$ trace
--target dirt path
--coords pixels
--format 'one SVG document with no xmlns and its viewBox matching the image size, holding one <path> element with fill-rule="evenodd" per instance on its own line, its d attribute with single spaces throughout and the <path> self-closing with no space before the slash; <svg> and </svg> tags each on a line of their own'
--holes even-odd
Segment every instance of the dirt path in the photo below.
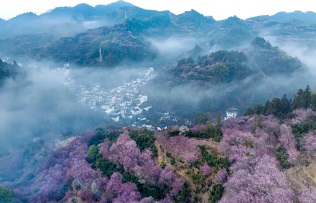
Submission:
<svg viewBox="0 0 316 203">
<path fill-rule="evenodd" d="M 158 150 L 158 157 L 156 160 L 158 164 L 165 163 L 165 165 L 173 169 L 175 173 L 182 177 L 188 184 L 193 194 L 199 196 L 199 202 L 203 203 L 207 203 L 209 198 L 209 189 L 208 185 L 212 182 L 213 175 L 205 177 L 204 182 L 200 184 L 199 181 L 201 180 L 195 180 L 191 179 L 194 178 L 199 177 L 200 173 L 199 169 L 192 166 L 185 162 L 180 161 L 184 159 L 174 154 L 170 151 L 173 158 L 165 156 L 167 151 L 156 139 L 155 143 L 154 143 Z M 211 153 L 220 154 L 218 147 L 218 143 L 213 141 L 209 139 L 190 138 L 190 142 L 193 144 L 202 146 L 203 145 L 211 151 Z M 175 159 L 175 163 L 171 164 L 171 159 Z M 200 191 L 197 194 L 196 191 Z"/>
<path fill-rule="evenodd" d="M 163 162 L 169 167 L 173 169 L 174 169 L 175 172 L 186 180 L 189 184 L 191 188 L 191 189 L 195 189 L 194 184 L 191 179 L 190 179 L 186 173 L 187 172 L 183 169 L 178 168 L 171 164 L 165 155 L 165 151 L 157 141 L 155 141 L 155 146 L 157 147 L 158 151 L 158 161 L 159 163 Z"/>
</svg>

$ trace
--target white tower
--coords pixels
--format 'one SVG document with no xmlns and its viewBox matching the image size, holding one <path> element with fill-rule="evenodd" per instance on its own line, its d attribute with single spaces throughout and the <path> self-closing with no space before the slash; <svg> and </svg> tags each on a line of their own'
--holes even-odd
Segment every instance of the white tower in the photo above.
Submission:
<svg viewBox="0 0 316 203">
<path fill-rule="evenodd" d="M 99 61 L 102 62 L 103 60 L 102 51 L 102 47 L 100 45 L 99 52 Z"/>
</svg>

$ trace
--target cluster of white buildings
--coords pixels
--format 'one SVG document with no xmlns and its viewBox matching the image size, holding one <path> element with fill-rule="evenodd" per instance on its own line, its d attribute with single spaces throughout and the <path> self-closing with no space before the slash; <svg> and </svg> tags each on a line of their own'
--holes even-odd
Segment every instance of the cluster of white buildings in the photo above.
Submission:
<svg viewBox="0 0 316 203">
<path fill-rule="evenodd" d="M 145 104 L 148 100 L 148 96 L 144 94 L 142 90 L 144 85 L 146 85 L 154 76 L 154 68 L 150 68 L 140 74 L 139 77 L 133 80 L 122 85 L 109 90 L 97 85 L 90 87 L 81 86 L 77 96 L 81 104 L 89 106 L 92 110 L 99 110 L 103 111 L 107 115 L 111 117 L 113 121 L 118 122 L 122 120 L 126 120 L 138 122 L 141 121 L 146 121 L 146 118 L 142 116 L 142 112 L 150 110 L 151 106 Z"/>
<path fill-rule="evenodd" d="M 154 78 L 154 68 L 148 68 L 148 69 L 140 73 L 136 79 L 127 82 L 120 86 L 110 89 L 106 89 L 100 85 L 95 85 L 91 87 L 84 86 L 76 87 L 74 81 L 71 77 L 69 69 L 63 69 L 68 79 L 65 83 L 69 88 L 77 92 L 78 101 L 83 105 L 87 106 L 93 110 L 103 112 L 115 122 L 125 122 L 135 126 L 142 126 L 153 130 L 155 127 L 151 125 L 151 121 L 144 116 L 144 113 L 148 111 L 153 107 L 149 105 L 148 97 L 143 90 L 147 83 Z M 169 112 L 160 112 L 160 122 L 164 120 L 169 121 L 177 122 L 177 119 L 169 114 Z M 226 110 L 226 116 L 224 119 L 236 118 L 238 115 L 238 109 L 234 108 L 230 108 Z"/>
</svg>

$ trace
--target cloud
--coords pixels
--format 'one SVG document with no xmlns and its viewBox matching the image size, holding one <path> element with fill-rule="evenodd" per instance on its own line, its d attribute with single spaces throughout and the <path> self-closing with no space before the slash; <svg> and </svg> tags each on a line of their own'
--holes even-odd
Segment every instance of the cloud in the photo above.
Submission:
<svg viewBox="0 0 316 203">
<path fill-rule="evenodd" d="M 102 122 L 102 116 L 79 104 L 76 97 L 75 93 L 70 90 L 64 83 L 67 79 L 63 72 L 57 69 L 41 68 L 32 68 L 26 69 L 26 77 L 19 77 L 7 80 L 4 85 L 0 88 L 0 99 L 1 103 L 0 110 L 0 153 L 8 153 L 8 150 L 24 145 L 32 141 L 34 137 L 45 137 L 46 134 L 54 134 L 54 136 L 59 136 L 64 132 L 70 131 L 75 133 L 85 129 L 94 127 Z M 55 139 L 58 137 L 49 137 L 49 139 Z"/>
</svg>

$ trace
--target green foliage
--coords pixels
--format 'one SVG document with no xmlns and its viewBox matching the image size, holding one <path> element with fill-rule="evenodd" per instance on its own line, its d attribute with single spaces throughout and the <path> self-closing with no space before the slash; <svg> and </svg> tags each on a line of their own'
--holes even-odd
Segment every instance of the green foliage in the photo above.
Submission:
<svg viewBox="0 0 316 203">
<path fill-rule="evenodd" d="M 198 168 L 201 164 L 202 163 L 198 160 L 197 160 L 193 162 L 192 165 L 194 167 Z"/>
<path fill-rule="evenodd" d="M 180 67 L 184 65 L 193 65 L 195 61 L 190 57 L 191 58 L 184 58 L 179 60 L 177 64 L 177 67 Z"/>
<path fill-rule="evenodd" d="M 259 114 L 268 115 L 273 115 L 281 119 L 283 119 L 289 117 L 291 112 L 296 109 L 303 108 L 311 108 L 315 109 L 316 107 L 316 95 L 312 94 L 309 86 L 308 86 L 304 89 L 306 90 L 299 89 L 294 97 L 293 101 L 287 98 L 286 94 L 281 97 L 283 98 L 274 98 L 270 101 L 269 99 L 265 104 L 265 105 L 258 104 L 253 107 L 255 108 L 248 108 L 245 113 L 245 115 Z"/>
<path fill-rule="evenodd" d="M 160 187 L 155 185 L 156 186 L 152 186 L 147 184 L 137 184 L 138 190 L 144 198 L 145 197 L 150 197 L 150 196 L 154 198 L 154 200 L 160 200 L 164 198 L 167 193 L 168 189 L 168 186 L 166 185 L 164 185 Z"/>
<path fill-rule="evenodd" d="M 259 46 L 258 47 L 270 50 L 273 48 L 272 45 L 263 38 L 259 37 L 256 37 L 252 42 L 251 44 L 255 46 Z"/>
<path fill-rule="evenodd" d="M 14 200 L 15 195 L 13 190 L 9 188 L 4 186 L 0 186 L 0 203 L 12 203 L 16 202 Z"/>
<path fill-rule="evenodd" d="M 88 153 L 87 154 L 89 158 L 94 159 L 96 158 L 99 153 L 99 148 L 97 146 L 93 145 L 91 145 L 88 150 Z"/>
<path fill-rule="evenodd" d="M 160 200 L 164 198 L 168 191 L 168 187 L 165 185 L 158 186 L 156 185 L 149 185 L 140 180 L 137 176 L 133 175 L 132 174 L 128 172 L 125 172 L 121 175 L 123 175 L 123 182 L 131 182 L 135 183 L 137 187 L 139 192 L 141 193 L 142 197 L 153 197 L 156 201 Z"/>
<path fill-rule="evenodd" d="M 155 158 L 156 157 L 158 156 L 158 150 L 154 143 L 155 141 L 154 133 L 150 131 L 146 130 L 145 130 L 140 133 L 139 133 L 136 131 L 132 131 L 130 132 L 130 136 L 137 144 L 141 151 L 142 151 L 148 148 L 149 149 L 151 150 Z"/>
<path fill-rule="evenodd" d="M 311 98 L 311 107 L 314 109 L 312 110 L 316 110 L 316 94 L 314 93 L 312 93 Z"/>
<path fill-rule="evenodd" d="M 176 203 L 185 203 L 190 202 L 190 201 L 192 197 L 191 190 L 188 183 L 186 182 L 185 181 L 183 188 L 178 194 L 175 198 L 174 201 Z"/>
<path fill-rule="evenodd" d="M 278 147 L 276 151 L 276 156 L 278 160 L 279 161 L 282 168 L 286 169 L 290 167 L 290 163 L 288 161 L 288 153 L 287 155 L 286 151 L 284 147 Z"/>
<path fill-rule="evenodd" d="M 311 107 L 312 105 L 312 94 L 309 86 L 308 86 L 304 89 L 306 90 L 299 89 L 297 93 L 294 97 L 294 99 L 292 105 L 292 109 L 305 108 Z"/>
<path fill-rule="evenodd" d="M 198 203 L 202 201 L 200 197 L 195 194 L 193 198 L 193 202 L 196 203 Z"/>
<path fill-rule="evenodd" d="M 126 171 L 121 167 L 115 164 L 108 160 L 104 159 L 100 153 L 100 147 L 95 145 L 90 145 L 87 154 L 87 160 L 91 165 L 92 168 L 96 170 L 100 170 L 104 176 L 109 177 L 115 172 L 121 173 L 123 177 L 123 182 L 132 182 L 136 184 L 139 192 L 141 193 L 142 197 L 147 197 L 152 196 L 156 200 L 160 200 L 164 198 L 170 188 L 165 185 L 159 185 L 157 186 L 149 185 L 143 181 L 142 181 L 136 176 Z M 153 148 L 155 139 L 152 132 L 146 130 L 141 132 L 141 134 L 135 131 L 130 132 L 130 136 L 135 140 L 141 150 L 148 148 Z M 99 139 L 94 139 L 94 141 L 98 141 L 103 140 L 106 135 L 107 138 L 109 134 L 104 135 L 104 131 L 100 130 L 99 133 Z M 163 161 L 160 166 L 165 167 L 166 165 Z M 117 138 L 114 135 L 112 140 Z"/>
<path fill-rule="evenodd" d="M 219 201 L 220 200 L 222 196 L 224 191 L 224 187 L 220 184 L 213 184 L 211 188 L 211 190 L 209 196 L 209 202 L 211 203 L 215 203 Z"/>
<path fill-rule="evenodd" d="M 210 118 L 210 117 L 209 113 L 199 112 L 197 112 L 194 117 L 193 120 L 194 123 L 197 124 L 205 124 Z"/>
<path fill-rule="evenodd" d="M 310 131 L 315 131 L 316 129 L 316 119 L 314 116 L 311 121 L 295 124 L 291 125 L 293 134 L 294 133 L 296 141 L 296 148 L 300 150 L 302 146 L 302 143 L 301 143 L 307 132 L 308 133 Z"/>
<path fill-rule="evenodd" d="M 166 156 L 169 158 L 173 157 L 172 156 L 170 152 L 168 151 L 166 151 Z"/>
<path fill-rule="evenodd" d="M 225 157 L 220 156 L 216 156 L 212 153 L 211 153 L 207 150 L 205 146 L 200 146 L 200 149 L 202 157 L 202 162 L 206 162 L 209 166 L 216 167 L 217 169 L 224 168 L 228 169 L 230 165 L 228 159 Z"/>
<path fill-rule="evenodd" d="M 125 172 L 122 174 L 123 178 L 123 182 L 130 182 L 137 183 L 139 182 L 139 178 L 136 176 L 135 176 L 132 174 L 128 172 Z"/>
<path fill-rule="evenodd" d="M 121 172 L 124 170 L 115 164 L 103 158 L 99 151 L 100 151 L 99 147 L 94 145 L 91 145 L 88 150 L 87 154 L 88 154 L 87 160 L 91 165 L 92 168 L 96 170 L 99 169 L 102 173 L 103 176 L 109 177 L 115 172 Z"/>
<path fill-rule="evenodd" d="M 187 75 L 187 78 L 191 80 L 199 80 L 210 81 L 214 83 L 227 83 L 236 80 L 244 79 L 246 77 L 252 72 L 250 68 L 246 65 L 247 59 L 246 55 L 244 53 L 236 51 L 231 51 L 219 50 L 221 51 L 214 52 L 209 55 L 204 56 L 200 57 L 195 61 L 191 58 L 186 58 L 179 60 L 177 65 L 173 72 L 178 76 Z"/>
<path fill-rule="evenodd" d="M 190 173 L 190 176 L 192 180 L 195 185 L 202 186 L 204 184 L 205 180 L 205 176 L 202 174 L 194 173 Z"/>
<path fill-rule="evenodd" d="M 163 160 L 160 164 L 160 167 L 164 169 L 166 166 L 166 164 Z"/>
<path fill-rule="evenodd" d="M 173 137 L 174 136 L 178 136 L 180 132 L 179 130 L 168 130 L 168 136 Z"/>
<path fill-rule="evenodd" d="M 246 140 L 244 144 L 246 144 L 244 145 L 250 148 L 253 148 L 254 147 L 254 143 L 250 140 Z"/>
<path fill-rule="evenodd" d="M 166 157 L 170 158 L 170 162 L 173 166 L 176 162 L 176 160 L 169 151 L 166 151 Z"/>
<path fill-rule="evenodd" d="M 217 122 L 215 126 L 211 123 L 209 122 L 207 125 L 207 132 L 214 141 L 220 142 L 221 139 L 223 134 L 221 128 L 221 119 L 220 115 L 218 115 L 217 120 Z"/>
<path fill-rule="evenodd" d="M 104 139 L 107 138 L 111 141 L 112 141 L 116 140 L 119 135 L 119 132 L 114 130 L 109 131 L 109 130 L 102 128 L 98 128 L 96 129 L 96 133 L 89 141 L 89 146 L 92 145 L 96 145 L 103 143 Z"/>
<path fill-rule="evenodd" d="M 190 130 L 185 133 L 185 136 L 189 137 L 202 138 L 212 138 L 214 141 L 219 142 L 220 142 L 221 139 L 223 134 L 221 129 L 220 118 L 221 117 L 218 117 L 216 126 L 215 124 L 214 126 L 211 122 L 208 122 L 206 128 L 207 126 L 206 131 L 195 131 L 197 132 L 190 131 Z"/>
<path fill-rule="evenodd" d="M 172 157 L 170 161 L 171 164 L 174 165 L 175 165 L 176 161 L 174 157 Z"/>
<path fill-rule="evenodd" d="M 264 40 L 263 38 L 258 37 L 252 41 L 252 48 L 250 52 L 249 50 L 247 55 L 251 61 L 253 61 L 257 69 L 261 71 L 267 75 L 291 75 L 296 71 L 303 70 L 303 66 L 301 61 L 299 59 L 291 57 L 277 47 L 273 47 L 270 43 Z"/>
</svg>

